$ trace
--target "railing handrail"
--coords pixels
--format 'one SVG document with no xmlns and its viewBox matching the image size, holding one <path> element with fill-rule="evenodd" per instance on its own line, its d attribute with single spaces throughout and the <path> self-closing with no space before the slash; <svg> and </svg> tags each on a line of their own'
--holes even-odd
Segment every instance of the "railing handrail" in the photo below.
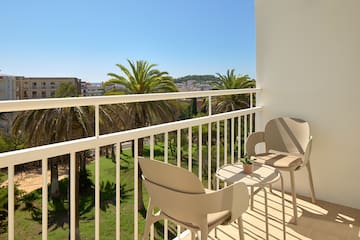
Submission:
<svg viewBox="0 0 360 240">
<path fill-rule="evenodd" d="M 81 106 L 88 106 L 112 104 L 123 103 L 142 102 L 153 101 L 170 100 L 190 98 L 201 97 L 207 97 L 227 95 L 234 95 L 250 93 L 256 93 L 262 90 L 259 88 L 249 88 L 245 89 L 216 90 L 202 91 L 160 93 L 138 94 L 118 95 L 102 96 L 80 97 L 58 98 L 33 99 L 23 100 L 10 100 L 0 101 L 0 112 L 8 112 L 30 110 L 46 109 Z"/>
<path fill-rule="evenodd" d="M 7 152 L 3 153 L 0 153 L 0 168 L 22 164 L 51 157 L 67 154 L 71 152 L 77 152 L 90 149 L 93 149 L 100 146 L 104 146 L 116 143 L 117 142 L 125 142 L 133 139 L 146 137 L 166 132 L 171 132 L 180 129 L 211 123 L 222 120 L 258 112 L 262 110 L 261 106 L 251 108 L 218 114 L 196 118 L 172 122 L 145 127 L 113 133 L 101 135 L 97 139 L 95 136 L 46 145 Z"/>
</svg>

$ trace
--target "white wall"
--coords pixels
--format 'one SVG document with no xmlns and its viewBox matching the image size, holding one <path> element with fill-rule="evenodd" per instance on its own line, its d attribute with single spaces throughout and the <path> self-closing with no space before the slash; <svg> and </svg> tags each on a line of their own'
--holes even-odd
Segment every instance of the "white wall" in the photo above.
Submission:
<svg viewBox="0 0 360 240">
<path fill-rule="evenodd" d="M 354 207 L 360 209 L 360 100 L 360 0 L 256 0 L 257 66 L 257 80 L 259 85 L 263 90 L 259 104 L 264 106 L 263 121 L 279 116 L 291 116 L 305 119 L 310 122 L 314 139 L 311 159 L 315 188 L 318 199 Z M 296 173 L 296 181 L 298 193 L 309 196 L 310 191 L 305 169 Z M 260 123 L 259 130 L 264 127 Z"/>
</svg>

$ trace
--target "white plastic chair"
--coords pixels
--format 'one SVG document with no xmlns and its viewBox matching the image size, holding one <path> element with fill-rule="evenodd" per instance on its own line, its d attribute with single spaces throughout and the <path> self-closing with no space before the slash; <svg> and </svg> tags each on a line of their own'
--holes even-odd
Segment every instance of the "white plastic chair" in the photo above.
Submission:
<svg viewBox="0 0 360 240">
<path fill-rule="evenodd" d="M 238 221 L 239 235 L 240 239 L 244 239 L 242 220 L 242 214 L 247 210 L 249 203 L 249 196 L 247 188 L 244 183 L 236 183 L 230 186 L 217 191 L 205 191 L 201 182 L 194 174 L 184 169 L 158 161 L 143 158 L 139 158 L 139 163 L 142 170 L 145 186 L 150 196 L 149 205 L 147 211 L 146 222 L 143 239 L 148 239 L 150 228 L 152 224 L 162 219 L 168 219 L 190 230 L 192 235 L 193 240 L 196 232 L 201 231 L 201 240 L 207 239 L 209 232 L 217 226 L 231 223 L 237 219 Z M 154 213 L 155 208 L 159 209 L 158 213 Z"/>
</svg>

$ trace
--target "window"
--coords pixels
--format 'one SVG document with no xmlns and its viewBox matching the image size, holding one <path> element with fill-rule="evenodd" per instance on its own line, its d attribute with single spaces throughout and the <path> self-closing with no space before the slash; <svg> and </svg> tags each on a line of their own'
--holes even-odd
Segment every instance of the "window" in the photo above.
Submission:
<svg viewBox="0 0 360 240">
<path fill-rule="evenodd" d="M 41 92 L 41 97 L 44 98 L 46 98 L 46 92 L 44 91 Z"/>
<path fill-rule="evenodd" d="M 37 92 L 36 91 L 32 91 L 32 97 L 35 98 L 37 97 Z"/>
</svg>

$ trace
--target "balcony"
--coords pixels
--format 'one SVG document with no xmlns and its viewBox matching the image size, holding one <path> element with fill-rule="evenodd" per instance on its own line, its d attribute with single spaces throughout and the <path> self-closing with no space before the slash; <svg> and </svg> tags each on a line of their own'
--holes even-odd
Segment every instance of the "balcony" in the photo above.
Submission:
<svg viewBox="0 0 360 240">
<path fill-rule="evenodd" d="M 0 109 L 4 112 L 11 112 L 55 108 L 63 108 L 85 106 L 92 106 L 95 110 L 94 118 L 95 128 L 95 136 L 14 151 L 0 154 L 0 169 L 6 169 L 8 188 L 8 218 L 7 233 L 0 235 L 2 239 L 6 238 L 10 240 L 23 238 L 22 232 L 27 231 L 22 219 L 24 215 L 19 214 L 23 206 L 19 208 L 15 198 L 16 184 L 22 173 L 14 173 L 20 165 L 33 163 L 38 165 L 37 180 L 27 184 L 38 190 L 40 196 L 36 223 L 30 227 L 38 228 L 38 235 L 27 239 L 63 239 L 69 237 L 75 240 L 78 233 L 76 229 L 80 229 L 80 236 L 85 239 L 141 239 L 144 221 L 139 211 L 138 198 L 139 194 L 137 165 L 138 157 L 139 139 L 144 139 L 147 156 L 185 168 L 197 175 L 208 189 L 216 189 L 222 186 L 214 176 L 216 169 L 223 164 L 237 162 L 239 157 L 244 153 L 244 139 L 255 130 L 255 123 L 261 120 L 264 107 L 255 105 L 252 98 L 261 93 L 260 89 L 233 90 L 175 93 L 119 96 L 74 98 L 16 101 L 0 101 Z M 101 134 L 100 107 L 111 104 L 192 99 L 190 98 L 203 98 L 210 102 L 206 116 L 161 124 L 130 130 Z M 286 194 L 286 239 L 360 239 L 359 225 L 360 210 L 320 201 L 312 205 L 308 198 L 299 196 L 298 206 L 299 212 L 299 220 L 297 225 L 291 224 L 292 213 L 291 196 Z M 49 159 L 61 155 L 69 155 L 70 163 L 65 168 L 63 177 L 68 180 L 68 197 L 64 201 L 69 209 L 69 221 L 54 218 L 52 202 L 49 196 Z M 78 152 L 90 151 L 91 160 L 88 165 L 92 167 L 94 189 L 93 203 L 89 205 L 93 212 L 90 216 L 81 215 L 79 225 L 77 227 L 77 197 L 78 185 L 76 184 Z M 245 239 L 265 239 L 264 206 L 263 194 L 255 197 L 254 209 L 247 211 L 244 215 Z M 212 101 L 219 95 L 250 95 L 248 108 L 229 112 L 214 114 Z M 278 190 L 273 190 L 274 194 L 269 194 L 270 239 L 282 239 L 280 196 Z M 151 239 L 157 238 L 171 239 L 177 236 L 190 240 L 186 230 L 166 221 L 152 230 Z M 217 229 L 217 239 L 238 239 L 237 224 Z M 104 182 L 111 177 L 114 183 L 110 196 L 105 200 Z M 109 146 L 113 147 L 115 157 L 112 161 L 103 157 L 102 150 Z M 54 236 L 54 221 L 63 221 L 61 236 Z M 133 187 L 123 186 L 123 177 L 126 173 L 131 175 Z M 134 157 L 126 158 L 126 154 L 131 155 L 129 148 L 133 141 Z M 104 170 L 104 166 L 107 162 L 112 164 L 108 175 Z M 124 207 L 127 202 L 132 202 L 130 213 Z M 208 239 L 216 239 L 212 232 Z M 133 163 L 127 163 L 130 158 Z M 85 226 L 91 230 L 84 230 Z M 126 153 L 122 154 L 120 148 Z M 83 234 L 87 231 L 90 235 Z"/>
</svg>

